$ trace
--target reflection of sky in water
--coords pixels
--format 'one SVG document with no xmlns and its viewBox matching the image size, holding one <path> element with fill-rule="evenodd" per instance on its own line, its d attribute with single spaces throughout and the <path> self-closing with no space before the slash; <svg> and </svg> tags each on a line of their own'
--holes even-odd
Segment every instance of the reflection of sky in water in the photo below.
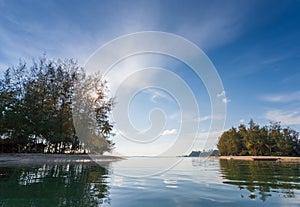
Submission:
<svg viewBox="0 0 300 207">
<path fill-rule="evenodd" d="M 105 169 L 97 165 L 84 163 L 66 164 L 46 164 L 39 166 L 5 167 L 0 167 L 0 205 L 5 206 L 33 205 L 40 206 L 146 206 L 247 206 L 282 206 L 297 206 L 299 202 L 300 190 L 299 164 L 289 164 L 269 162 L 265 163 L 255 162 L 240 162 L 224 160 L 199 158 L 185 158 L 173 168 L 163 173 L 152 176 L 144 176 L 166 170 L 167 164 L 182 158 L 158 158 L 134 157 L 126 160 L 113 163 Z"/>
</svg>

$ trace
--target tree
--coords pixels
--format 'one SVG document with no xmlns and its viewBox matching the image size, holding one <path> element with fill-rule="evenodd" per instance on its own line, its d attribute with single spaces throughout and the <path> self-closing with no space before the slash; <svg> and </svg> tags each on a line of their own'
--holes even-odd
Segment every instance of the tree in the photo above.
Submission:
<svg viewBox="0 0 300 207">
<path fill-rule="evenodd" d="M 280 122 L 270 122 L 269 131 L 270 140 L 274 143 L 273 152 L 274 153 L 278 155 L 281 155 L 281 145 L 284 144 L 282 138 L 282 136 L 281 131 L 282 131 L 281 127 Z"/>
<path fill-rule="evenodd" d="M 4 78 L 1 82 L 1 89 L 0 93 L 1 99 L 1 133 L 1 137 L 6 140 L 1 140 L 5 145 L 5 150 L 15 152 L 21 152 L 26 144 L 27 140 L 27 129 L 24 125 L 24 120 L 25 116 L 23 108 L 23 101 L 22 97 L 24 93 L 23 86 L 24 81 L 25 83 L 25 72 L 26 64 L 21 62 L 18 66 L 10 68 L 5 71 Z"/>
<path fill-rule="evenodd" d="M 245 145 L 248 134 L 247 134 L 248 132 L 245 125 L 243 124 L 241 124 L 238 128 L 238 132 L 241 138 L 241 153 L 238 155 L 249 155 L 247 148 L 246 150 L 246 145 Z"/>
<path fill-rule="evenodd" d="M 228 145 L 229 135 L 227 131 L 225 131 L 221 136 L 219 139 L 219 141 L 217 145 L 219 152 L 222 155 L 226 155 L 224 156 L 230 155 L 230 152 L 228 148 L 229 148 Z"/>
<path fill-rule="evenodd" d="M 1 140 L 0 144 L 5 147 L 7 152 L 34 152 L 47 150 L 49 152 L 59 153 L 68 152 L 73 152 L 79 149 L 80 145 L 84 145 L 84 139 L 79 139 L 78 133 L 76 132 L 73 118 L 74 112 L 84 110 L 85 117 L 88 124 L 80 127 L 86 127 L 81 130 L 92 132 L 94 141 L 105 139 L 107 146 L 101 148 L 103 151 L 112 149 L 113 144 L 110 138 L 113 125 L 110 123 L 109 114 L 113 106 L 112 99 L 107 97 L 108 90 L 106 86 L 106 82 L 98 75 L 86 75 L 83 68 L 79 67 L 75 60 L 48 60 L 44 57 L 30 67 L 21 62 L 18 66 L 10 68 L 5 72 L 3 79 L 0 79 L 0 132 Z M 81 90 L 84 92 L 76 100 L 77 92 Z M 95 91 L 95 99 L 90 98 Z M 81 104 L 77 105 L 78 100 L 81 100 Z M 87 85 L 92 87 L 83 89 Z M 44 146 L 44 150 L 37 149 Z"/>
<path fill-rule="evenodd" d="M 241 141 L 241 137 L 240 135 L 234 127 L 231 128 L 231 129 L 226 132 L 223 133 L 218 144 L 218 148 L 220 152 L 220 154 L 231 155 L 239 155 L 241 152 L 242 148 Z"/>
<path fill-rule="evenodd" d="M 232 128 L 222 134 L 220 138 L 217 146 L 221 155 L 273 155 L 300 156 L 300 148 L 299 133 L 293 130 L 288 127 L 283 129 L 282 128 L 279 122 L 271 122 L 269 126 L 265 126 L 261 127 L 258 125 L 251 119 L 249 123 L 249 129 L 244 125 L 239 125 L 238 131 L 234 128 Z"/>
<path fill-rule="evenodd" d="M 113 99 L 108 97 L 106 94 L 108 89 L 106 85 L 107 81 L 103 81 L 102 75 L 98 74 L 87 76 L 83 73 L 79 80 L 81 81 L 77 83 L 81 87 L 75 87 L 73 109 L 73 113 L 74 123 L 77 130 L 77 134 L 80 140 L 84 142 L 85 146 L 88 150 L 92 152 L 101 154 L 105 151 L 111 151 L 113 146 L 112 141 L 108 138 L 113 134 L 111 133 L 113 126 L 109 120 L 109 115 L 112 109 L 113 105 Z"/>
</svg>

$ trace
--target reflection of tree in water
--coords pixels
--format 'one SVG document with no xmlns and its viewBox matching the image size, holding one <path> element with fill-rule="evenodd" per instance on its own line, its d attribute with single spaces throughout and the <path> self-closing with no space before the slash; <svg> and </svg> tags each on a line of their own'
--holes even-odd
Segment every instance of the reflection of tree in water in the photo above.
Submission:
<svg viewBox="0 0 300 207">
<path fill-rule="evenodd" d="M 293 163 L 280 163 L 268 161 L 247 161 L 225 160 L 220 160 L 220 165 L 222 174 L 224 179 L 227 179 L 223 183 L 237 185 L 241 189 L 247 189 L 250 193 L 249 198 L 254 199 L 258 196 L 263 202 L 274 193 L 278 193 L 283 194 L 284 197 L 288 197 L 292 198 L 295 197 L 293 189 L 300 190 L 300 180 L 299 173 L 300 165 Z M 243 197 L 245 195 L 240 195 Z"/>
<path fill-rule="evenodd" d="M 0 168 L 0 206 L 18 206 L 21 204 L 25 206 L 101 206 L 102 203 L 109 203 L 109 188 L 107 183 L 108 171 L 104 168 L 97 165 L 83 164 L 55 164 L 51 165 L 46 164 L 40 167 L 24 167 L 14 168 L 10 167 Z"/>
</svg>

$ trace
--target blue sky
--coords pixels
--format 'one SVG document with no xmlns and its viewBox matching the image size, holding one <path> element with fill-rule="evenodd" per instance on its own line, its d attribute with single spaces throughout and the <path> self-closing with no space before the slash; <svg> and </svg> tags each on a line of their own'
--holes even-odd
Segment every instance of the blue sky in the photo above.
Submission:
<svg viewBox="0 0 300 207">
<path fill-rule="evenodd" d="M 4 71 L 7 67 L 17 64 L 20 58 L 29 61 L 46 53 L 49 58 L 76 58 L 82 66 L 87 60 L 99 47 L 117 37 L 135 32 L 148 31 L 161 31 L 177 34 L 193 42 L 205 52 L 215 66 L 223 83 L 226 94 L 225 100 L 227 107 L 226 121 L 224 129 L 248 122 L 250 118 L 263 125 L 271 121 L 281 121 L 283 125 L 288 125 L 295 129 L 300 130 L 300 69 L 300 1 L 267 0 L 263 1 L 180 1 L 176 0 L 140 1 L 29 1 L 0 1 L 0 70 Z M 143 147 L 130 144 L 118 135 L 114 138 L 119 153 L 127 155 L 143 154 L 148 155 L 161 153 L 173 144 L 180 129 L 179 106 L 170 95 L 158 90 L 145 90 L 132 101 L 129 112 L 132 124 L 139 130 L 146 130 L 151 124 L 148 117 L 150 111 L 155 108 L 160 108 L 164 111 L 167 122 L 159 140 Z M 197 99 L 201 116 L 198 120 L 199 124 L 198 141 L 191 149 L 201 149 L 209 130 L 211 108 L 205 86 L 189 70 L 187 66 L 171 58 L 150 55 L 120 64 L 120 70 L 127 71 L 123 68 L 160 67 L 168 68 L 186 80 Z M 163 77 L 156 78 L 157 81 L 164 81 Z M 110 80 L 112 85 L 115 80 Z"/>
</svg>

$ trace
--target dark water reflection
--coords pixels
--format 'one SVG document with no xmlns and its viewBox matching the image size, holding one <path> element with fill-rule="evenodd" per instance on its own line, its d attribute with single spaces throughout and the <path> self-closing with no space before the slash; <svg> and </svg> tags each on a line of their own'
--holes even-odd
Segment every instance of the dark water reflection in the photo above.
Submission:
<svg viewBox="0 0 300 207">
<path fill-rule="evenodd" d="M 222 175 L 225 180 L 223 183 L 235 185 L 242 190 L 243 189 L 247 189 L 250 195 L 245 195 L 241 194 L 242 197 L 247 196 L 251 199 L 259 198 L 263 201 L 265 201 L 274 194 L 278 194 L 286 198 L 295 198 L 294 190 L 300 190 L 300 165 L 297 163 L 282 163 L 266 161 L 246 161 L 224 160 L 220 160 L 220 168 Z"/>
<path fill-rule="evenodd" d="M 151 176 L 137 177 L 125 175 L 149 174 L 156 170 L 160 172 L 165 163 L 175 162 L 180 158 L 142 158 L 131 158 L 118 162 L 113 162 L 104 168 L 94 163 L 52 164 L 48 163 L 37 166 L 4 166 L 0 166 L 0 206 L 76 206 L 143 207 L 187 206 L 224 207 L 241 206 L 245 207 L 262 206 L 299 206 L 300 190 L 300 164 L 290 164 L 271 162 L 254 162 L 196 158 L 184 158 L 173 168 L 163 173 Z"/>
<path fill-rule="evenodd" d="M 90 164 L 43 164 L 45 165 L 32 167 L 0 167 L 0 206 L 95 206 L 110 202 L 109 193 L 109 187 L 106 182 L 109 172 L 104 168 Z"/>
</svg>

